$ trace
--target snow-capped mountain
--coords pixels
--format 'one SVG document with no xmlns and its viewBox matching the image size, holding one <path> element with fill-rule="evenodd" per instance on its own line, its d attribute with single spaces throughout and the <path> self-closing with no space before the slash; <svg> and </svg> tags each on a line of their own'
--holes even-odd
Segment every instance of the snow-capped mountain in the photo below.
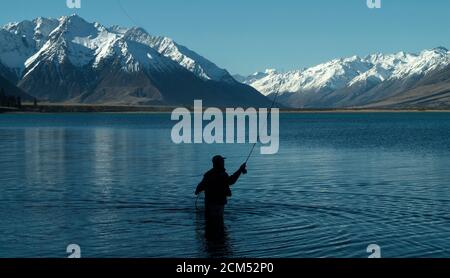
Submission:
<svg viewBox="0 0 450 278">
<path fill-rule="evenodd" d="M 261 92 L 266 95 L 274 93 L 296 92 L 300 90 L 305 91 L 319 91 L 324 89 L 328 89 L 332 90 L 344 87 L 347 84 L 354 78 L 370 69 L 369 63 L 355 56 L 350 58 L 335 60 L 307 69 L 301 70 L 297 70 L 286 72 L 279 72 L 273 69 L 266 70 L 265 72 L 255 74 L 249 77 L 248 83 L 255 87 Z"/>
<path fill-rule="evenodd" d="M 394 87 L 401 87 L 407 89 L 413 86 L 415 82 L 428 75 L 450 66 L 450 52 L 442 47 L 429 50 L 425 50 L 418 54 L 412 54 L 401 52 L 389 55 L 375 54 L 362 58 L 355 56 L 348 58 L 337 59 L 307 69 L 284 72 L 279 72 L 273 69 L 256 73 L 245 78 L 242 82 L 251 86 L 268 96 L 272 94 L 278 93 L 283 104 L 293 107 L 339 107 L 360 106 L 385 97 L 390 97 L 392 93 L 398 93 L 398 90 L 393 90 Z M 385 84 L 389 84 L 389 88 L 384 88 Z"/>
<path fill-rule="evenodd" d="M 58 21 L 53 19 L 38 18 L 32 21 L 25 21 L 17 23 L 10 23 L 1 28 L 0 29 L 0 62 L 19 78 L 25 68 L 25 61 L 42 47 L 47 40 L 49 35 L 58 25 Z"/>
<path fill-rule="evenodd" d="M 195 98 L 201 98 L 207 103 L 221 105 L 266 105 L 271 102 L 251 87 L 236 82 L 226 70 L 220 68 L 205 58 L 168 38 L 152 36 L 140 28 L 106 27 L 98 23 L 90 23 L 76 15 L 53 19 L 39 18 L 34 20 L 8 24 L 0 29 L 0 74 L 14 82 L 22 89 L 38 99 L 56 102 L 75 102 L 111 104 L 189 104 Z"/>
</svg>

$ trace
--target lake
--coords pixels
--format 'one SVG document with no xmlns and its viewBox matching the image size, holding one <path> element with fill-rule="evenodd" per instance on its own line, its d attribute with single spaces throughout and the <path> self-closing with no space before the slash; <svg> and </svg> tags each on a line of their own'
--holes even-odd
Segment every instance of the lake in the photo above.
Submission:
<svg viewBox="0 0 450 278">
<path fill-rule="evenodd" d="M 227 157 L 227 168 L 230 174 L 243 163 L 252 145 L 174 145 L 170 139 L 171 127 L 170 114 L 6 114 L 0 115 L 0 257 L 67 257 L 66 248 L 69 244 L 79 244 L 82 257 L 164 257 L 247 257 L 314 258 L 321 257 L 368 258 L 367 245 L 380 245 L 382 257 L 450 257 L 450 113 L 331 113 L 282 114 L 280 120 L 280 149 L 279 154 L 264 156 L 257 151 L 248 164 L 248 172 L 233 188 L 233 194 L 225 213 L 226 237 L 219 243 L 205 240 L 201 198 L 196 209 L 193 193 L 202 176 L 210 167 L 212 155 L 219 154 Z"/>
</svg>

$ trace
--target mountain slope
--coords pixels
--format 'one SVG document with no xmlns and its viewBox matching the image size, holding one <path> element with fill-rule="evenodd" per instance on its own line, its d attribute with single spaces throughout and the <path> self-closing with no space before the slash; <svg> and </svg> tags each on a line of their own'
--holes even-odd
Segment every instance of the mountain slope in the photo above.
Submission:
<svg viewBox="0 0 450 278">
<path fill-rule="evenodd" d="M 386 108 L 448 108 L 450 103 L 450 66 L 432 73 L 423 78 L 412 88 L 380 101 L 366 105 L 369 108 L 379 107 Z"/>
<path fill-rule="evenodd" d="M 17 87 L 5 78 L 1 76 L 0 77 L 0 90 L 3 89 L 3 90 L 7 96 L 12 96 L 19 97 L 23 100 L 21 101 L 29 101 L 33 100 L 33 98 Z"/>
<path fill-rule="evenodd" d="M 161 54 L 177 62 L 182 66 L 205 80 L 223 81 L 230 83 L 234 83 L 235 81 L 231 75 L 226 70 L 219 68 L 213 63 L 198 54 L 166 37 L 155 37 L 147 36 L 148 40 L 146 43 L 157 50 Z"/>
</svg>

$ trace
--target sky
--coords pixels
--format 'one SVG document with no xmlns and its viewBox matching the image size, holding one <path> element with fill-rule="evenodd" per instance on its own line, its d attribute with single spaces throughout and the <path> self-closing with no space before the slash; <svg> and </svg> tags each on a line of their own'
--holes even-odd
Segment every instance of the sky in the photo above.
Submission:
<svg viewBox="0 0 450 278">
<path fill-rule="evenodd" d="M 104 25 L 139 26 L 145 28 L 150 34 L 167 36 L 195 51 L 234 74 L 244 75 L 270 68 L 285 70 L 305 68 L 336 58 L 358 55 L 363 56 L 376 52 L 391 53 L 400 51 L 415 52 L 439 46 L 450 48 L 450 0 L 381 0 L 382 5 L 381 9 L 369 9 L 365 0 L 81 0 L 81 9 L 69 9 L 66 4 L 66 0 L 1 0 L 0 15 L 0 25 L 41 16 L 57 18 L 63 15 L 77 14 L 89 21 L 97 21 Z"/>
</svg>

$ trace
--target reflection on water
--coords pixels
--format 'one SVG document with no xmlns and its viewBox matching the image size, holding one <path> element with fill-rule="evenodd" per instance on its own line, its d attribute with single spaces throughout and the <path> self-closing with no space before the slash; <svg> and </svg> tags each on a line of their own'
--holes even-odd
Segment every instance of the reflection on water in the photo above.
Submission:
<svg viewBox="0 0 450 278">
<path fill-rule="evenodd" d="M 450 114 L 433 113 L 395 114 L 287 114 L 281 116 L 281 152 L 273 156 L 255 155 L 249 163 L 249 175 L 243 177 L 233 189 L 233 195 L 225 213 L 225 222 L 218 238 L 206 237 L 207 227 L 202 211 L 196 209 L 193 192 L 203 173 L 209 169 L 211 155 L 222 154 L 228 157 L 227 168 L 231 173 L 244 161 L 249 150 L 248 145 L 174 145 L 170 140 L 170 114 L 120 114 L 0 115 L 0 186 L 0 257 L 66 257 L 65 248 L 69 243 L 78 243 L 85 257 L 367 257 L 366 248 L 372 242 L 381 246 L 383 257 L 448 257 L 450 253 L 450 198 L 448 166 L 450 162 Z"/>
<path fill-rule="evenodd" d="M 199 244 L 200 248 L 199 252 L 206 254 L 210 258 L 226 258 L 233 257 L 233 249 L 231 245 L 229 233 L 225 223 L 219 223 L 222 225 L 214 225 L 214 223 L 209 222 L 205 220 L 204 213 L 199 209 L 196 214 L 196 237 Z"/>
</svg>

